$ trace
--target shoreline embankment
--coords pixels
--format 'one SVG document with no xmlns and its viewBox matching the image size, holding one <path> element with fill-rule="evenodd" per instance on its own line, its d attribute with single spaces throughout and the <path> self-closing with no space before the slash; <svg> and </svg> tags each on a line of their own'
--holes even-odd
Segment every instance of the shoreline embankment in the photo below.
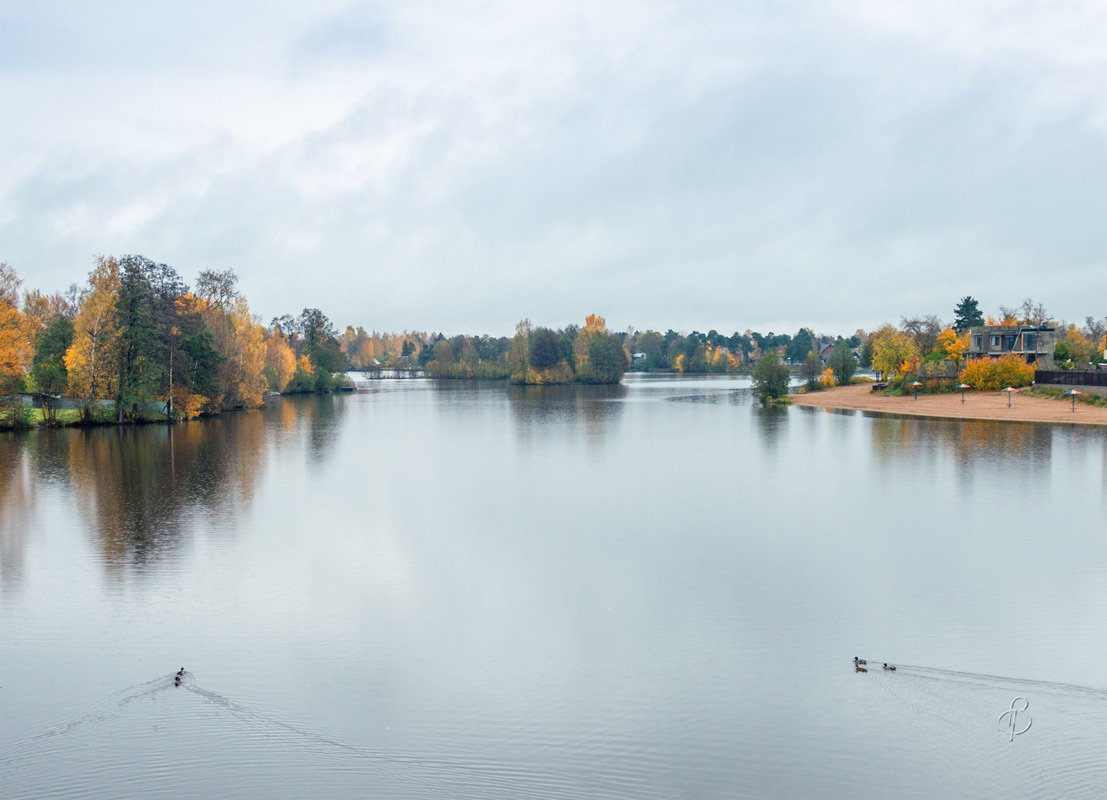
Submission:
<svg viewBox="0 0 1107 800">
<path fill-rule="evenodd" d="M 1075 412 L 1068 401 L 1033 397 L 1016 392 L 1009 399 L 1006 392 L 965 392 L 963 403 L 961 393 L 947 394 L 921 394 L 915 399 L 911 394 L 899 397 L 873 393 L 869 384 L 844 386 L 820 391 L 789 396 L 792 405 L 833 409 L 858 410 L 881 413 L 926 417 L 971 420 L 995 420 L 1090 425 L 1107 425 L 1107 408 L 1076 404 Z"/>
</svg>

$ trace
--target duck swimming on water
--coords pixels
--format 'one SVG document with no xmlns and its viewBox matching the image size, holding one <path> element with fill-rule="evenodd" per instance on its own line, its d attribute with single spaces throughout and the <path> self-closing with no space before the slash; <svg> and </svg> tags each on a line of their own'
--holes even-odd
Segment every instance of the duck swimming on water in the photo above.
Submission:
<svg viewBox="0 0 1107 800">
<path fill-rule="evenodd" d="M 896 667 L 894 665 L 890 665 L 885 662 L 883 665 L 883 669 L 887 671 L 896 671 Z"/>
</svg>

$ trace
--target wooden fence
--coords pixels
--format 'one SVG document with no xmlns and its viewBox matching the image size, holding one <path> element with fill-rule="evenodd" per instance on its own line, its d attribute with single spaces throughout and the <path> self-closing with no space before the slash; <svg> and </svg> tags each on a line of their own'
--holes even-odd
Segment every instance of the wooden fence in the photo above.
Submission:
<svg viewBox="0 0 1107 800">
<path fill-rule="evenodd" d="M 1049 385 L 1084 386 L 1107 387 L 1107 370 L 1086 371 L 1066 370 L 1036 370 L 1035 375 L 1035 383 Z"/>
</svg>

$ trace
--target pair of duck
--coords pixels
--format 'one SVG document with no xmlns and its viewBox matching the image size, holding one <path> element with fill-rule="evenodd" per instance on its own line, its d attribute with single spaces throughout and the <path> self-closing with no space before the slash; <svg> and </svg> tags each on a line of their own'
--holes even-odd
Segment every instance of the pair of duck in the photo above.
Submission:
<svg viewBox="0 0 1107 800">
<path fill-rule="evenodd" d="M 855 656 L 854 661 L 856 672 L 867 672 L 867 661 L 859 658 Z M 896 671 L 896 667 L 885 662 L 883 662 L 883 669 L 886 671 Z"/>
<path fill-rule="evenodd" d="M 185 670 L 183 666 L 182 666 L 175 676 L 174 683 L 175 686 L 180 686 L 182 682 L 183 676 L 185 674 Z"/>
</svg>

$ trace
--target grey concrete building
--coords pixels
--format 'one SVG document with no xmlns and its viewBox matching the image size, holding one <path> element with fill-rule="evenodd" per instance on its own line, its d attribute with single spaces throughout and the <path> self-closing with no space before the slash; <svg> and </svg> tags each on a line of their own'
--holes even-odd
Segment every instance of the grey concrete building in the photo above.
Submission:
<svg viewBox="0 0 1107 800">
<path fill-rule="evenodd" d="M 1037 369 L 1048 370 L 1054 369 L 1054 361 L 1055 329 L 1049 327 L 1025 326 L 983 326 L 969 328 L 969 347 L 965 358 L 999 358 L 1012 352 L 1024 357 L 1027 363 L 1034 364 Z"/>
</svg>

